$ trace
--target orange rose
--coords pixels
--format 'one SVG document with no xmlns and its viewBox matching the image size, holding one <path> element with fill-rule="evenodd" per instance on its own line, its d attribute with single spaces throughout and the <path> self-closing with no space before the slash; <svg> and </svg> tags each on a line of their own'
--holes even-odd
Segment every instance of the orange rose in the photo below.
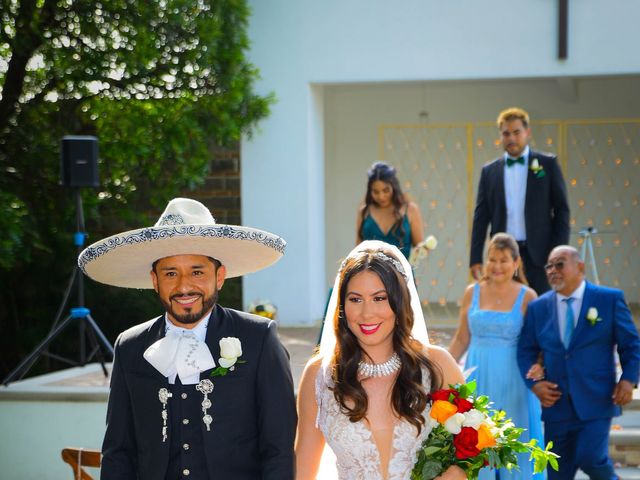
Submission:
<svg viewBox="0 0 640 480">
<path fill-rule="evenodd" d="M 486 424 L 481 424 L 478 430 L 478 442 L 475 447 L 480 450 L 488 447 L 492 447 L 496 445 L 495 439 L 491 433 L 489 428 Z"/>
<path fill-rule="evenodd" d="M 447 401 L 441 400 L 436 400 L 431 407 L 430 416 L 436 420 L 441 424 L 444 424 L 447 420 L 450 417 L 456 413 L 458 409 L 455 405 Z"/>
</svg>

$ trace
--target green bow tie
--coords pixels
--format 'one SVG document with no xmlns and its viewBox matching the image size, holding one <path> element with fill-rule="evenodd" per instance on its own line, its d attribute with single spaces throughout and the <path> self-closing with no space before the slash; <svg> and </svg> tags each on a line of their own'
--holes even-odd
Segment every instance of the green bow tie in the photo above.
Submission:
<svg viewBox="0 0 640 480">
<path fill-rule="evenodd" d="M 511 167 L 513 165 L 517 163 L 518 164 L 524 165 L 525 163 L 525 158 L 521 156 L 522 157 L 516 158 L 518 159 L 507 158 L 506 161 L 507 167 Z"/>
</svg>

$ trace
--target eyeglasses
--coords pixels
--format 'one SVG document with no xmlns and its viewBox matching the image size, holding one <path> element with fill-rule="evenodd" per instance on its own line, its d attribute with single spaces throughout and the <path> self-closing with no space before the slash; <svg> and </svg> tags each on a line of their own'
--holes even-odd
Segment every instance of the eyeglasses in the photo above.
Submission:
<svg viewBox="0 0 640 480">
<path fill-rule="evenodd" d="M 565 265 L 565 261 L 560 261 L 556 262 L 552 262 L 548 263 L 544 266 L 545 271 L 548 273 L 552 272 L 555 269 L 559 271 L 561 271 Z"/>
</svg>

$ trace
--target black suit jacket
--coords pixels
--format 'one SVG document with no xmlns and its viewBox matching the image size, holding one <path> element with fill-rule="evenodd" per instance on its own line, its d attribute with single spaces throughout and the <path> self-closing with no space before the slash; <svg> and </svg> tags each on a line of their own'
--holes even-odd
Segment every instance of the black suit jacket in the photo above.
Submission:
<svg viewBox="0 0 640 480">
<path fill-rule="evenodd" d="M 542 266 L 546 263 L 549 252 L 557 245 L 569 244 L 569 207 L 565 182 L 555 156 L 529 150 L 529 166 L 535 158 L 546 174 L 542 177 L 538 176 L 529 168 L 528 171 L 525 204 L 525 217 L 527 249 L 535 266 Z M 497 233 L 506 231 L 507 216 L 504 183 L 504 158 L 500 157 L 482 168 L 473 220 L 471 243 L 470 265 L 482 263 L 485 240 L 488 226 L 491 225 L 491 236 Z"/>
<path fill-rule="evenodd" d="M 202 434 L 208 470 L 212 479 L 252 480 L 257 479 L 289 480 L 294 478 L 294 458 L 293 447 L 297 417 L 288 355 L 277 336 L 275 322 L 255 316 L 215 305 L 207 329 L 206 342 L 216 362 L 219 357 L 219 340 L 224 337 L 236 337 L 240 339 L 243 353 L 240 359 L 245 361 L 225 376 L 209 377 L 210 370 L 201 373 L 201 379 L 212 378 L 214 390 L 210 397 L 213 405 L 209 411 L 213 418 L 210 432 L 201 422 Z M 168 380 L 143 358 L 144 351 L 152 344 L 165 335 L 165 320 L 162 316 L 124 331 L 116 341 L 115 353 L 107 415 L 107 428 L 103 444 L 101 476 L 102 480 L 164 480 L 167 469 L 170 441 L 162 442 L 162 405 L 158 397 L 159 388 L 168 388 Z M 171 408 L 171 398 L 167 408 Z"/>
</svg>

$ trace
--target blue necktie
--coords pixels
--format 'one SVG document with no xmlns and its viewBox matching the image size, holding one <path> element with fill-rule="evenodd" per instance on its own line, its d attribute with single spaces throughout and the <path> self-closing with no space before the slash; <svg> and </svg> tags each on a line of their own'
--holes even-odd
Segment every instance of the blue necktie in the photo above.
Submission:
<svg viewBox="0 0 640 480">
<path fill-rule="evenodd" d="M 569 346 L 573 332 L 575 327 L 574 322 L 574 313 L 572 308 L 572 304 L 575 299 L 571 297 L 563 299 L 563 301 L 566 302 L 567 309 L 566 314 L 566 321 L 564 335 L 563 343 L 566 349 Z"/>
</svg>

